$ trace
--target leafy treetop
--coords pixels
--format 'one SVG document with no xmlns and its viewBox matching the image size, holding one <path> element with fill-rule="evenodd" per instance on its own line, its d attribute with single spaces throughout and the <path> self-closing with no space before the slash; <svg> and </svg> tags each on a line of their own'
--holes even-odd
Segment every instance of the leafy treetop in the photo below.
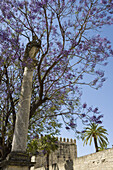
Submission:
<svg viewBox="0 0 113 170">
<path fill-rule="evenodd" d="M 99 66 L 107 64 L 107 59 L 111 56 L 113 56 L 113 52 L 110 41 L 105 37 L 101 37 L 98 31 L 104 26 L 113 24 L 113 0 L 35 0 L 4 0 L 0 2 L 0 80 L 0 117 L 1 125 L 0 129 L 4 140 L 13 133 L 16 116 L 21 84 L 23 75 L 23 68 L 25 65 L 24 59 L 25 55 L 25 50 L 28 43 L 32 42 L 34 35 L 41 44 L 41 48 L 35 59 L 36 65 L 34 69 L 30 115 L 29 134 L 34 133 L 40 133 L 45 130 L 52 133 L 54 128 L 62 126 L 56 119 L 57 115 L 62 116 L 67 128 L 76 127 L 76 118 L 78 117 L 86 121 L 88 117 L 95 122 L 99 121 L 101 117 L 93 115 L 93 118 L 87 113 L 93 111 L 93 114 L 99 113 L 97 108 L 95 109 L 86 107 L 86 103 L 82 106 L 80 102 L 81 94 L 81 85 L 86 85 L 97 89 L 102 86 L 102 85 L 105 80 L 104 73 Z M 81 115 L 81 109 L 87 109 L 86 114 L 83 111 Z M 30 62 L 29 57 L 27 62 Z M 58 129 L 54 132 L 57 133 Z"/>
</svg>

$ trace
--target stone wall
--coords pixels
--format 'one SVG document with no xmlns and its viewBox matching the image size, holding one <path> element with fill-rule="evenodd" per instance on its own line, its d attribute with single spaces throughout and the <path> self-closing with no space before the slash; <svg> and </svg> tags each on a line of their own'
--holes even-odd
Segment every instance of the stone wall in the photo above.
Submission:
<svg viewBox="0 0 113 170">
<path fill-rule="evenodd" d="M 113 148 L 112 148 L 110 149 L 109 149 L 95 153 L 91 154 L 81 157 L 77 158 L 75 161 L 75 166 L 76 168 L 74 169 L 79 170 L 113 170 Z"/>
<path fill-rule="evenodd" d="M 75 160 L 77 157 L 77 153 L 76 140 L 72 140 L 72 138 L 69 142 L 69 139 L 65 139 L 65 137 L 62 142 L 62 138 L 60 138 L 60 141 L 58 143 L 58 149 L 54 152 L 51 153 L 49 157 L 49 163 L 50 165 L 49 170 L 75 170 Z M 33 157 L 34 161 L 36 161 L 36 162 L 35 166 L 30 169 L 33 170 L 45 170 L 47 165 L 46 158 L 46 156 L 35 156 L 37 157 Z"/>
<path fill-rule="evenodd" d="M 50 160 L 49 164 L 50 164 L 49 170 L 113 170 L 113 148 L 112 148 L 102 151 L 84 156 L 80 157 L 77 158 L 77 153 L 76 140 L 72 140 L 66 139 L 64 138 L 62 142 L 62 138 L 60 138 L 60 140 L 58 143 L 59 146 L 57 151 L 51 153 L 49 158 Z M 34 158 L 34 162 L 36 162 L 35 166 L 30 169 L 31 170 L 46 170 L 46 168 L 45 168 L 47 164 L 46 160 L 46 156 L 38 157 L 40 156 L 32 157 L 32 161 Z"/>
</svg>

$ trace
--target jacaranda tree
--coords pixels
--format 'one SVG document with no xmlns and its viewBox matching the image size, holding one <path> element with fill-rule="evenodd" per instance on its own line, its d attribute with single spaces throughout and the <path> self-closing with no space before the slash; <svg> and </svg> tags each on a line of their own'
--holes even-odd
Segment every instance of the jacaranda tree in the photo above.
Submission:
<svg viewBox="0 0 113 170">
<path fill-rule="evenodd" d="M 2 0 L 0 3 L 0 120 L 1 144 L 4 149 L 10 143 L 11 146 L 13 132 L 14 133 L 12 150 L 26 150 L 27 130 L 29 135 L 44 132 L 53 134 L 58 132 L 58 129 L 61 125 L 57 116 L 61 116 L 65 124 L 67 129 L 71 128 L 76 128 L 76 119 L 80 118 L 87 123 L 87 118 L 92 119 L 95 123 L 100 122 L 100 117 L 96 114 L 99 113 L 97 108 L 94 109 L 86 107 L 86 102 L 82 106 L 80 102 L 82 85 L 86 85 L 96 89 L 102 86 L 102 85 L 105 80 L 104 73 L 100 67 L 107 65 L 107 59 L 111 56 L 113 56 L 113 52 L 110 41 L 105 37 L 101 37 L 98 31 L 104 26 L 113 24 L 113 0 Z M 19 140 L 17 143 L 17 139 L 24 142 L 24 146 L 21 141 L 19 148 L 15 144 L 19 145 Z M 82 112 L 81 108 L 86 109 L 86 113 Z M 24 133 L 24 138 L 19 137 Z M 97 116 L 91 116 L 91 112 Z M 17 132 L 21 126 L 21 131 Z"/>
</svg>

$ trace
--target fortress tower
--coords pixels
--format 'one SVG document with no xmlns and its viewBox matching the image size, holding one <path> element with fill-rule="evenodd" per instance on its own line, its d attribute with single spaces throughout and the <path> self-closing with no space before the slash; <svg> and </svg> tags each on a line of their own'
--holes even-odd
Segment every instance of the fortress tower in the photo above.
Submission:
<svg viewBox="0 0 113 170">
<path fill-rule="evenodd" d="M 58 141 L 58 148 L 55 152 L 51 152 L 51 154 L 49 156 L 49 166 L 50 164 L 49 170 L 74 170 L 75 164 L 74 166 L 75 162 L 74 164 L 76 157 L 77 159 L 77 153 L 76 140 L 69 139 L 71 140 L 64 138 L 60 138 Z M 36 163 L 34 167 L 31 168 L 31 170 L 46 170 L 46 168 L 45 168 L 47 165 L 46 156 L 41 156 L 37 155 L 35 158 Z"/>
</svg>

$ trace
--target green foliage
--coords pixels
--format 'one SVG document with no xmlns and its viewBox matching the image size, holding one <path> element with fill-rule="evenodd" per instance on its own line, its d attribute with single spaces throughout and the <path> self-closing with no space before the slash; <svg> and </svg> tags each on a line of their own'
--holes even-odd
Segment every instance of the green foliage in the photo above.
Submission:
<svg viewBox="0 0 113 170">
<path fill-rule="evenodd" d="M 105 136 L 108 135 L 107 131 L 104 127 L 103 129 L 103 126 L 98 126 L 98 124 L 92 123 L 88 126 L 90 127 L 86 127 L 85 130 L 85 131 L 82 135 L 82 140 L 84 141 L 83 145 L 87 144 L 86 145 L 88 144 L 88 141 L 90 146 L 92 142 L 92 139 L 94 139 L 94 142 L 96 151 L 102 150 L 106 148 L 109 142 L 108 143 L 108 138 Z M 99 143 L 99 147 L 98 145 Z"/>
<path fill-rule="evenodd" d="M 50 154 L 52 150 L 54 152 L 58 147 L 58 141 L 56 137 L 49 135 L 44 135 L 46 136 L 41 136 L 41 138 L 35 138 L 33 139 L 29 142 L 28 143 L 27 152 L 33 155 L 39 153 L 37 154 L 42 154 L 43 152 L 44 156 L 46 154 Z"/>
</svg>

